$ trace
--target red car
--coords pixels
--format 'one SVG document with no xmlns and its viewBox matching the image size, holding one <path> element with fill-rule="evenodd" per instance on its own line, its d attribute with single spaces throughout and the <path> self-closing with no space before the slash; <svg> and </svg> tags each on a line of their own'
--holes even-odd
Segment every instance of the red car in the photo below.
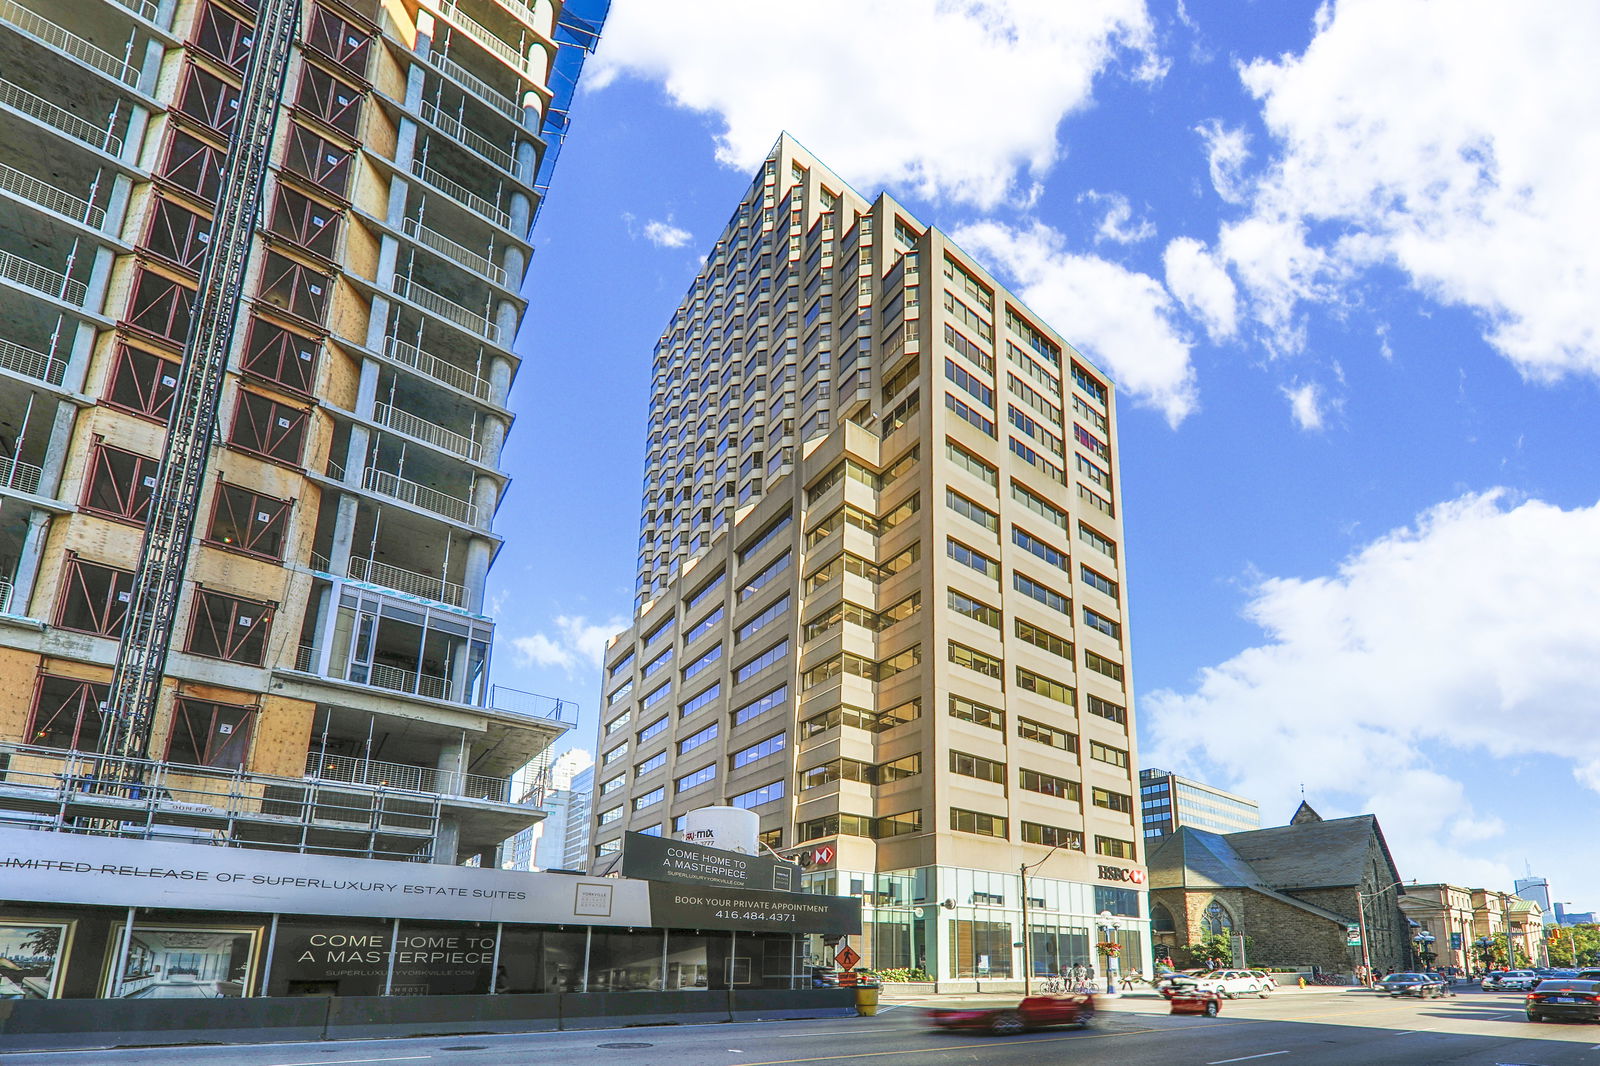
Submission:
<svg viewBox="0 0 1600 1066">
<path fill-rule="evenodd" d="M 933 1009 L 928 1012 L 928 1021 L 936 1027 L 954 1029 L 983 1029 L 1001 1035 L 1015 1034 L 1031 1029 L 1061 1025 L 1075 1025 L 1084 1029 L 1091 1024 L 1096 1011 L 1094 995 L 1032 996 L 1025 998 L 1014 1008 Z"/>
</svg>

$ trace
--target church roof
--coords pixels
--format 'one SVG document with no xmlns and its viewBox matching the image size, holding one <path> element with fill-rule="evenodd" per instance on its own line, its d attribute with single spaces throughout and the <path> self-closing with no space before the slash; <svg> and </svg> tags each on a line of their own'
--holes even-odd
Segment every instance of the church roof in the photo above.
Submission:
<svg viewBox="0 0 1600 1066">
<path fill-rule="evenodd" d="M 1362 883 L 1369 847 L 1375 837 L 1392 872 L 1394 866 L 1375 816 L 1367 814 L 1229 834 L 1226 840 L 1231 848 L 1267 883 L 1284 890 L 1353 886 Z"/>
<path fill-rule="evenodd" d="M 1220 835 L 1184 826 L 1162 839 L 1147 857 L 1151 889 L 1174 888 L 1196 889 L 1219 888 L 1246 888 L 1285 904 L 1332 921 L 1345 922 L 1348 917 L 1290 896 L 1272 886 L 1254 864 L 1233 847 L 1233 840 L 1243 834 Z"/>
<path fill-rule="evenodd" d="M 1322 817 L 1303 799 L 1299 806 L 1290 820 L 1289 825 L 1299 825 L 1323 821 Z"/>
</svg>

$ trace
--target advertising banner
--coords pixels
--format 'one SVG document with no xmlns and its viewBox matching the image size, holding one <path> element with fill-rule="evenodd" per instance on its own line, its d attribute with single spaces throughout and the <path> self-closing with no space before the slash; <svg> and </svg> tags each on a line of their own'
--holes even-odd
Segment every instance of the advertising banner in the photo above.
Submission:
<svg viewBox="0 0 1600 1066">
<path fill-rule="evenodd" d="M 0 828 L 0 879 L 7 899 L 137 907 L 609 926 L 650 926 L 649 896 L 644 882 L 302 854 L 168 842 L 128 840 Z"/>
<path fill-rule="evenodd" d="M 624 839 L 622 872 L 624 877 L 648 880 L 789 892 L 799 890 L 799 867 L 795 864 L 763 856 L 749 855 L 663 837 L 629 832 Z"/>
<path fill-rule="evenodd" d="M 649 884 L 651 911 L 655 925 L 676 928 L 725 929 L 768 932 L 861 934 L 862 928 L 862 906 L 860 898 L 695 886 L 656 882 Z"/>
</svg>

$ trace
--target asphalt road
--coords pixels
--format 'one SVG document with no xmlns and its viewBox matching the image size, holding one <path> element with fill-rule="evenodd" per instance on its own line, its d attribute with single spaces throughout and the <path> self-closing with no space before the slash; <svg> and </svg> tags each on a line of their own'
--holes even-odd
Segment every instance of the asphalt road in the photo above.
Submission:
<svg viewBox="0 0 1600 1066">
<path fill-rule="evenodd" d="M 1354 993 L 1228 1001 L 1217 1019 L 1168 1015 L 1164 1004 L 1146 999 L 1108 1004 L 1090 1031 L 1042 1031 L 1007 1037 L 930 1030 L 914 1007 L 896 1007 L 874 1018 L 633 1028 L 521 1035 L 212 1047 L 150 1048 L 109 1051 L 0 1054 L 0 1066 L 364 1066 L 390 1063 L 417 1066 L 795 1066 L 808 1063 L 853 1066 L 1030 1066 L 1059 1062 L 1112 1066 L 1149 1063 L 1165 1066 L 1212 1066 L 1279 1061 L 1297 1066 L 1427 1066 L 1600 1066 L 1600 1025 L 1526 1022 L 1520 994 L 1465 993 L 1453 999 L 1420 1001 Z"/>
</svg>

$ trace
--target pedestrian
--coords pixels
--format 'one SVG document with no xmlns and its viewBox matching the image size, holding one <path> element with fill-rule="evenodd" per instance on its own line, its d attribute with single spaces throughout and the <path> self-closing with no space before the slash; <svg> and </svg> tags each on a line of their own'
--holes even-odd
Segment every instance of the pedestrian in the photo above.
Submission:
<svg viewBox="0 0 1600 1066">
<path fill-rule="evenodd" d="M 1134 987 L 1136 976 L 1134 972 L 1130 971 L 1123 974 L 1121 981 L 1122 988 L 1126 991 L 1131 991 Z"/>
</svg>

